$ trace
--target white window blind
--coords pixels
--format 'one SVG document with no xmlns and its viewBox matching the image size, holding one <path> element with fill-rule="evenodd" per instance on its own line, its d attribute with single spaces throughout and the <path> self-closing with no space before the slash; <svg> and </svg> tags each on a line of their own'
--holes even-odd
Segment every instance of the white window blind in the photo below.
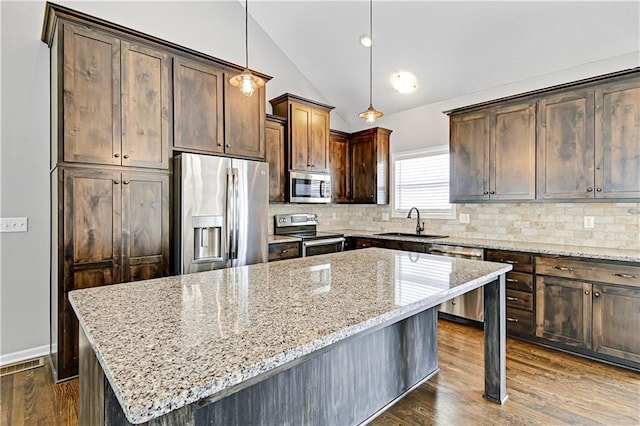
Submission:
<svg viewBox="0 0 640 426">
<path fill-rule="evenodd" d="M 396 154 L 393 161 L 394 167 L 394 215 L 399 216 L 406 214 L 411 207 L 417 207 L 423 216 L 433 216 L 454 217 L 453 205 L 449 203 L 449 151 L 445 147 L 432 150 L 401 154 Z"/>
</svg>

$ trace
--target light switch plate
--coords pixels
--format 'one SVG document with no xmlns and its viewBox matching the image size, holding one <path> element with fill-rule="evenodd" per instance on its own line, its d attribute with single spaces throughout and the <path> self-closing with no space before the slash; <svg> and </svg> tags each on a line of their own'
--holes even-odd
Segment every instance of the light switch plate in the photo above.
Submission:
<svg viewBox="0 0 640 426">
<path fill-rule="evenodd" d="M 469 224 L 470 222 L 470 218 L 469 214 L 460 213 L 459 218 L 459 222 L 462 224 Z"/>
<path fill-rule="evenodd" d="M 0 218 L 0 232 L 27 232 L 28 228 L 28 221 L 27 217 L 18 217 L 16 218 Z"/>
<path fill-rule="evenodd" d="M 595 223 L 594 221 L 594 217 L 592 216 L 584 216 L 584 228 L 594 228 Z"/>
</svg>

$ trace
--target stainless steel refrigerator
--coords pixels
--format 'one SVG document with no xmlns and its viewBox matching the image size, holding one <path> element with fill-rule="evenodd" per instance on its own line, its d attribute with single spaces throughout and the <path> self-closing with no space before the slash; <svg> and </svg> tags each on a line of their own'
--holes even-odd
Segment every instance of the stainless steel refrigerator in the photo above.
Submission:
<svg viewBox="0 0 640 426">
<path fill-rule="evenodd" d="M 228 267 L 267 262 L 268 230 L 268 163 L 203 155 L 182 153 L 174 159 L 175 194 L 175 228 L 179 236 L 175 241 L 175 271 L 184 274 Z"/>
</svg>

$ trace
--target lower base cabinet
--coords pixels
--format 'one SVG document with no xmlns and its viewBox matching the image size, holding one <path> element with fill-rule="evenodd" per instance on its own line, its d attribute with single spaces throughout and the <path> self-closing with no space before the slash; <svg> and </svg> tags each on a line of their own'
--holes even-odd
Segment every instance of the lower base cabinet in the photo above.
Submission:
<svg viewBox="0 0 640 426">
<path fill-rule="evenodd" d="M 295 258 L 300 257 L 300 242 L 284 242 L 282 243 L 273 243 L 269 244 L 268 249 L 268 262 Z"/>
</svg>

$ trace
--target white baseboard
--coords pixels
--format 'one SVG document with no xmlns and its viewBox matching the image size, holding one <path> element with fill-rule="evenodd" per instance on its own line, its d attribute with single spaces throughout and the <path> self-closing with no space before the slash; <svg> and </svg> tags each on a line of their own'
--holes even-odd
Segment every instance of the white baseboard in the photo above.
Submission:
<svg viewBox="0 0 640 426">
<path fill-rule="evenodd" d="M 28 349 L 11 353 L 5 354 L 0 355 L 0 367 L 11 364 L 35 358 L 48 355 L 50 351 L 50 345 L 44 345 L 37 347 Z"/>
</svg>

